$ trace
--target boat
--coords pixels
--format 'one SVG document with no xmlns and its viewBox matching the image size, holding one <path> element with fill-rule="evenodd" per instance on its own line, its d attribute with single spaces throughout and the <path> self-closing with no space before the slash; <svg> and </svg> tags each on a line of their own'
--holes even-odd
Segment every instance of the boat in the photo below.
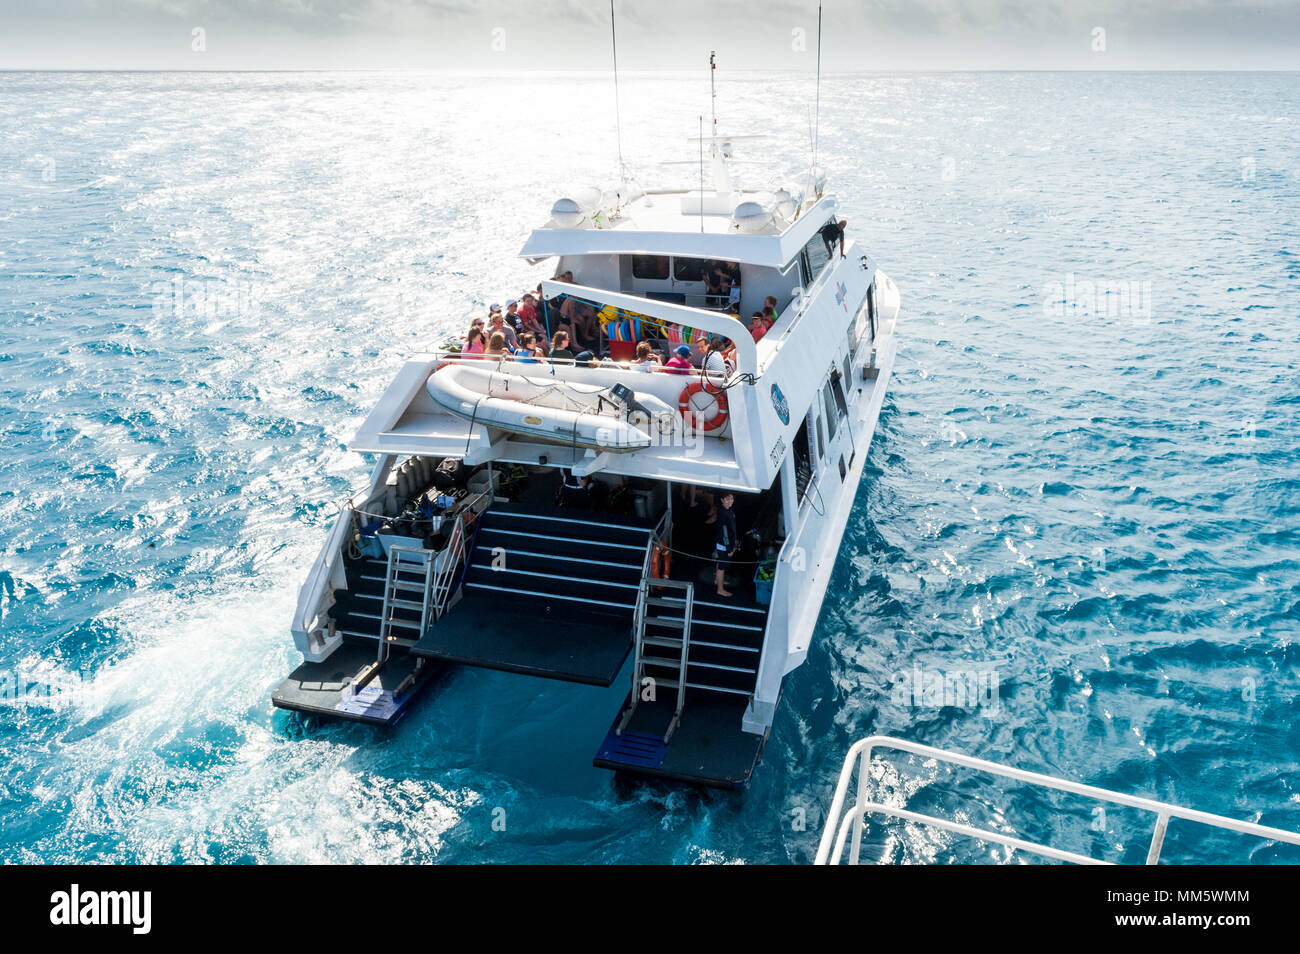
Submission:
<svg viewBox="0 0 1300 954">
<path fill-rule="evenodd" d="M 408 357 L 349 445 L 377 458 L 366 489 L 344 502 L 299 593 L 291 632 L 304 661 L 272 691 L 273 705 L 305 714 L 391 727 L 407 716 L 450 667 L 481 667 L 537 678 L 603 686 L 625 681 L 629 690 L 591 743 L 593 765 L 616 772 L 718 788 L 743 787 L 759 765 L 788 674 L 805 662 L 895 365 L 899 291 L 856 235 L 833 245 L 822 233 L 842 215 L 817 162 L 782 181 L 743 183 L 733 138 L 716 132 L 693 141 L 701 156 L 688 184 L 572 190 L 527 237 L 518 254 L 539 271 L 547 336 L 564 321 L 563 304 L 585 310 L 600 330 L 576 358 L 514 360 L 461 353 L 455 341 Z M 709 341 L 716 345 L 700 367 L 668 368 L 632 359 L 640 341 L 666 358 L 683 348 L 699 360 Z M 717 563 L 716 537 L 730 498 L 737 531 L 731 556 Z M 761 332 L 740 317 L 760 312 L 770 297 L 775 320 Z"/>
</svg>

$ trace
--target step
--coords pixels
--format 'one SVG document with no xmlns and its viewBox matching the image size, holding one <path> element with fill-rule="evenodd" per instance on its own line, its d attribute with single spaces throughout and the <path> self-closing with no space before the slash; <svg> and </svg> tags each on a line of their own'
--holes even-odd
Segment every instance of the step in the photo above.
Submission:
<svg viewBox="0 0 1300 954">
<path fill-rule="evenodd" d="M 688 661 L 687 672 L 688 687 L 693 683 L 710 687 L 735 691 L 749 694 L 753 692 L 756 680 L 756 670 L 722 664 L 705 664 L 692 659 Z M 643 657 L 645 673 L 659 680 L 658 671 L 667 670 L 676 675 L 680 668 L 678 661 L 674 659 L 665 661 L 663 657 Z"/>
<path fill-rule="evenodd" d="M 509 565 L 502 567 L 476 562 L 471 564 L 470 571 L 480 578 L 484 574 L 502 577 L 527 577 L 536 580 L 547 580 L 590 585 L 597 585 L 617 588 L 635 593 L 639 586 L 639 582 L 613 581 L 590 577 L 582 577 L 517 568 Z"/>
<path fill-rule="evenodd" d="M 578 597 L 521 588 L 479 584 L 472 584 L 467 580 L 466 589 L 480 595 L 502 593 L 533 598 L 544 601 L 557 600 L 576 605 L 584 604 L 595 607 L 602 607 L 615 614 L 626 614 L 630 617 L 634 609 L 633 604 L 586 597 Z"/>
<path fill-rule="evenodd" d="M 634 561 L 632 553 L 619 559 L 601 558 L 546 552 L 542 549 L 543 545 L 536 548 L 524 549 L 509 547 L 476 547 L 471 562 L 480 564 L 487 562 L 494 564 L 504 563 L 508 568 L 589 578 L 591 574 L 598 573 L 604 578 L 639 584 L 642 575 L 643 555 L 638 551 Z"/>
<path fill-rule="evenodd" d="M 601 580 L 582 580 L 574 578 L 562 578 L 503 570 L 493 570 L 481 567 L 471 567 L 465 578 L 465 586 L 479 592 L 500 592 L 524 594 L 543 599 L 591 600 L 612 605 L 629 614 L 634 611 L 637 593 L 635 585 Z"/>
<path fill-rule="evenodd" d="M 376 642 L 380 639 L 378 633 L 368 633 L 353 629 L 336 627 L 336 633 L 349 637 L 363 639 Z M 408 647 L 416 645 L 417 640 L 413 639 L 390 637 L 389 644 Z"/>
<path fill-rule="evenodd" d="M 690 645 L 693 659 L 697 649 L 704 650 L 713 650 L 746 654 L 757 654 L 761 652 L 760 648 L 719 643 L 691 638 Z M 680 648 L 682 642 L 680 638 L 665 636 L 645 636 L 642 643 L 658 645 L 669 648 Z"/>
<path fill-rule="evenodd" d="M 477 546 L 493 545 L 494 541 L 501 540 L 503 545 L 521 547 L 529 545 L 527 541 L 549 553 L 569 553 L 576 556 L 589 555 L 596 553 L 614 554 L 625 560 L 629 554 L 644 554 L 648 540 L 648 534 L 638 538 L 614 541 L 570 535 L 541 533 L 536 530 L 485 524 L 478 535 Z M 593 551 L 585 548 L 599 548 Z"/>
<path fill-rule="evenodd" d="M 390 606 L 394 606 L 404 608 L 408 608 L 422 612 L 425 608 L 423 603 L 394 598 L 390 598 L 388 602 Z"/>
<path fill-rule="evenodd" d="M 512 509 L 498 506 L 487 512 L 484 528 L 499 527 L 552 536 L 566 536 L 584 539 L 626 543 L 638 541 L 642 548 L 652 530 L 651 526 L 635 522 L 625 523 L 612 519 L 611 515 L 573 509 L 559 508 L 542 512 Z"/>
</svg>

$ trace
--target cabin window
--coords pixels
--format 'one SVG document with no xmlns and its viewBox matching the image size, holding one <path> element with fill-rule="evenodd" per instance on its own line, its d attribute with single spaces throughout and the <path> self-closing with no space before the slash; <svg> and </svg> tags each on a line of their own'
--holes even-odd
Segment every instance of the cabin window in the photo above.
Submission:
<svg viewBox="0 0 1300 954">
<path fill-rule="evenodd" d="M 836 409 L 830 381 L 825 382 L 822 392 L 826 423 L 829 433 L 829 437 L 833 440 L 836 434 L 839 415 Z"/>
<path fill-rule="evenodd" d="M 816 416 L 817 458 L 820 462 L 824 455 L 826 443 L 822 418 L 817 412 L 814 404 L 814 409 L 812 413 Z"/>
<path fill-rule="evenodd" d="M 702 282 L 711 263 L 703 259 L 673 257 L 673 271 L 675 280 L 682 282 Z"/>
<path fill-rule="evenodd" d="M 810 284 L 817 279 L 825 267 L 831 260 L 831 256 L 827 249 L 824 241 L 820 234 L 815 234 L 804 247 L 804 256 L 807 266 L 807 272 L 808 276 L 806 284 Z"/>
<path fill-rule="evenodd" d="M 853 349 L 855 352 L 869 334 L 873 342 L 875 338 L 874 284 L 868 288 L 866 298 L 856 317 L 852 331 L 853 343 Z"/>
<path fill-rule="evenodd" d="M 847 383 L 851 388 L 852 382 L 851 360 L 850 356 L 846 353 L 843 364 L 843 381 Z M 842 393 L 843 388 L 840 388 L 840 392 Z M 847 408 L 845 412 L 847 414 Z"/>
<path fill-rule="evenodd" d="M 669 258 L 665 256 L 643 255 L 637 255 L 632 257 L 632 270 L 634 278 L 649 280 L 667 280 L 669 276 Z"/>
<path fill-rule="evenodd" d="M 829 384 L 840 416 L 847 416 L 848 411 L 846 397 L 842 381 L 838 369 L 833 368 Z M 847 357 L 845 363 L 846 375 L 848 368 Z"/>
<path fill-rule="evenodd" d="M 808 418 L 806 417 L 800 427 L 793 441 L 792 450 L 795 473 L 795 479 L 797 503 L 801 504 L 812 478 L 812 467 L 809 443 Z"/>
</svg>

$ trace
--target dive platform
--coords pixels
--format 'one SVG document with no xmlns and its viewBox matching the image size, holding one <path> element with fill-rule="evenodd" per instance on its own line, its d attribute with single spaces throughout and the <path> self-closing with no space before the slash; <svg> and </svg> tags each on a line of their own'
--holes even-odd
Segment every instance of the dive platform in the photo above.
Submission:
<svg viewBox="0 0 1300 954">
<path fill-rule="evenodd" d="M 381 726 L 395 725 L 446 666 L 425 662 L 417 668 L 418 660 L 408 656 L 397 656 L 371 678 L 367 685 L 354 692 L 354 686 L 375 660 L 375 646 L 359 641 L 347 641 L 323 662 L 304 662 L 274 689 L 271 697 L 274 707 L 320 716 Z"/>
</svg>

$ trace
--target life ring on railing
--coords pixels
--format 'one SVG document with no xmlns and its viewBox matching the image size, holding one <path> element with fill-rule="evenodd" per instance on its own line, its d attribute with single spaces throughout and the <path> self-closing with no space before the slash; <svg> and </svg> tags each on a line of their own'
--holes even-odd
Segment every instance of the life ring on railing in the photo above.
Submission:
<svg viewBox="0 0 1300 954">
<path fill-rule="evenodd" d="M 651 576 L 655 579 L 668 579 L 671 572 L 671 550 L 667 545 L 660 542 L 652 544 L 650 564 Z M 656 586 L 655 590 L 661 590 L 662 586 Z"/>
<path fill-rule="evenodd" d="M 729 413 L 727 399 L 723 390 L 707 381 L 693 381 L 682 389 L 679 399 L 679 410 L 685 420 L 694 427 L 705 432 L 716 430 L 726 425 Z M 705 419 L 703 412 L 708 406 L 698 407 L 693 399 L 700 393 L 708 395 L 717 409 L 711 416 Z"/>
</svg>

